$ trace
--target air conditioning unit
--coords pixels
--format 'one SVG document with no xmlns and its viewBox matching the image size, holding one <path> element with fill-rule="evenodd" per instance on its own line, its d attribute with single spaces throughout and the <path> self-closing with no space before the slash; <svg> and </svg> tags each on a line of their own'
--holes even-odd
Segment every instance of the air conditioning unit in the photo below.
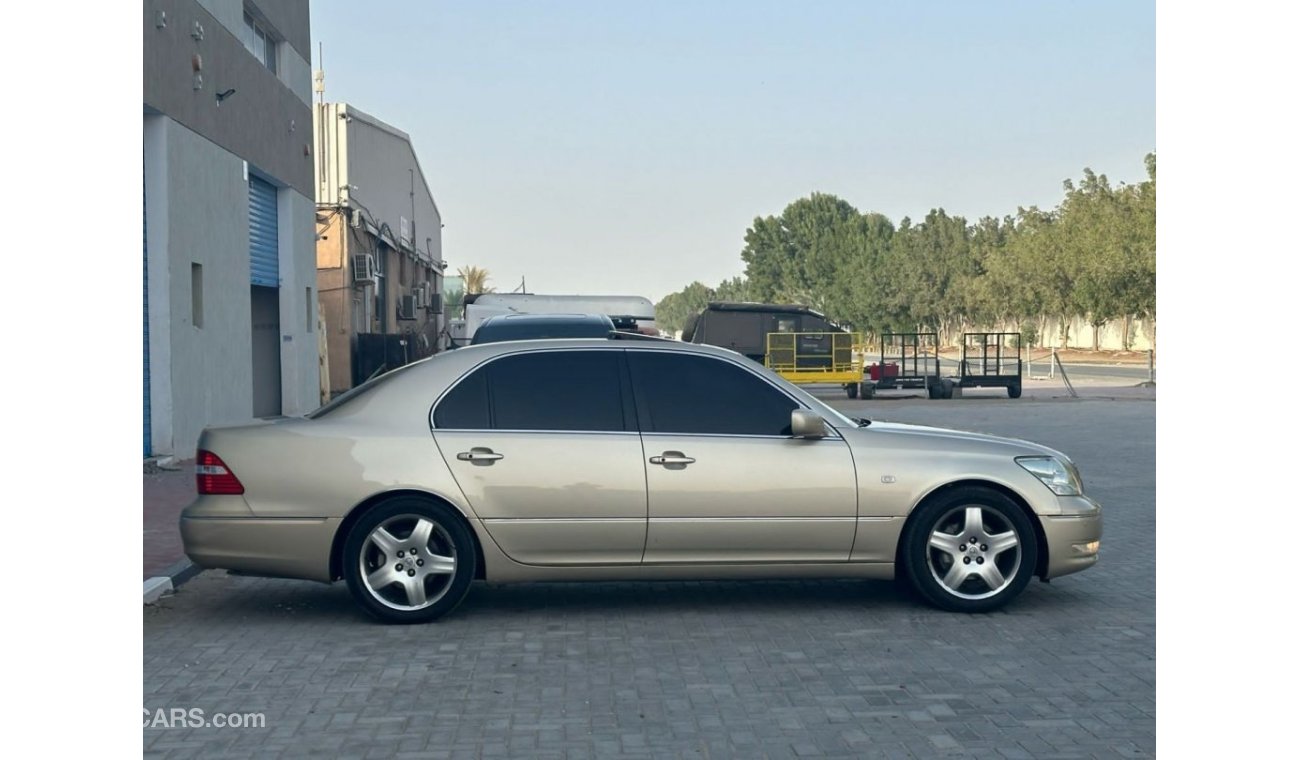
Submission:
<svg viewBox="0 0 1300 760">
<path fill-rule="evenodd" d="M 428 294 L 427 287 L 424 283 L 413 285 L 412 295 L 414 296 L 414 304 L 417 309 L 427 307 Z"/>
<path fill-rule="evenodd" d="M 416 318 L 415 313 L 416 309 L 415 302 L 415 296 L 411 295 L 402 295 L 399 301 L 398 308 L 397 319 L 403 321 L 414 321 Z"/>
<path fill-rule="evenodd" d="M 354 282 L 359 283 L 363 283 L 368 282 L 373 283 L 377 282 L 378 274 L 376 270 L 375 260 L 372 254 L 353 254 L 353 268 Z"/>
<path fill-rule="evenodd" d="M 428 310 L 434 312 L 441 312 L 443 309 L 443 294 L 439 293 L 430 293 L 427 304 Z"/>
</svg>

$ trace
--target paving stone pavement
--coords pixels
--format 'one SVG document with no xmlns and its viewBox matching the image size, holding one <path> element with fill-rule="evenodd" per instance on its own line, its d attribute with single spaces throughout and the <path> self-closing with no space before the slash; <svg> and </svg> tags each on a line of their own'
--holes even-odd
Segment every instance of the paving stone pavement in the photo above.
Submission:
<svg viewBox="0 0 1300 760">
<path fill-rule="evenodd" d="M 721 758 L 845 757 L 910 758 L 961 756 L 1024 758 L 1148 757 L 1155 754 L 1155 403 L 1150 400 L 1017 401 L 969 398 L 947 402 L 922 400 L 835 402 L 845 410 L 881 419 L 933 424 L 1027 438 L 1064 450 L 1078 461 L 1088 490 L 1107 507 L 1101 564 L 1083 573 L 1031 587 L 1003 612 L 971 616 L 942 613 L 921 605 L 893 583 L 864 581 L 724 582 L 475 585 L 462 606 L 442 623 L 412 627 L 379 626 L 354 608 L 344 585 L 243 578 L 207 571 L 158 605 L 144 608 L 144 708 L 202 708 L 206 714 L 264 712 L 265 728 L 145 728 L 145 755 L 172 758 L 336 756 L 340 757 Z"/>
</svg>

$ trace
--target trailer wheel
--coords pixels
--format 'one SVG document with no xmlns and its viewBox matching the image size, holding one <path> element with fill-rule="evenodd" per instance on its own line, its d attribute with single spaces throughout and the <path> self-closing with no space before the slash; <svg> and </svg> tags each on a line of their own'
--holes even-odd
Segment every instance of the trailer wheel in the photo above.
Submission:
<svg viewBox="0 0 1300 760">
<path fill-rule="evenodd" d="M 847 393 L 848 399 L 857 399 L 859 390 L 857 383 L 850 383 L 845 386 Z"/>
<path fill-rule="evenodd" d="M 1022 387 L 1020 383 L 1016 383 L 1008 386 L 1007 389 L 1008 397 L 1012 399 L 1016 399 L 1021 397 Z"/>
<path fill-rule="evenodd" d="M 935 383 L 928 385 L 928 395 L 930 399 L 934 400 L 942 398 L 942 386 L 938 383 Z"/>
<path fill-rule="evenodd" d="M 860 394 L 863 399 L 870 399 L 874 398 L 875 392 L 875 388 L 874 384 L 863 382 L 861 385 Z"/>
</svg>

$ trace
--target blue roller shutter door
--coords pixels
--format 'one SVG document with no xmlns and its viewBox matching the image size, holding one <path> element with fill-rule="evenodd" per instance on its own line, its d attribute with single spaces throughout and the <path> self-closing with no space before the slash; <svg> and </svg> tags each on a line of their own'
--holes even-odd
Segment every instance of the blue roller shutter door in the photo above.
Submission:
<svg viewBox="0 0 1300 760">
<path fill-rule="evenodd" d="M 280 284 L 278 261 L 278 217 L 277 194 L 275 186 L 255 176 L 249 176 L 249 224 L 251 284 L 278 288 Z"/>
</svg>

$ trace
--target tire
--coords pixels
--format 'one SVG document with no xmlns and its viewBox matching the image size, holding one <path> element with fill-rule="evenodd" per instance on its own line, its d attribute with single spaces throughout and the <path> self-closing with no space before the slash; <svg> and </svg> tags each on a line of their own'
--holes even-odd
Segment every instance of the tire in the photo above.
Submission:
<svg viewBox="0 0 1300 760">
<path fill-rule="evenodd" d="M 927 392 L 930 399 L 934 400 L 942 398 L 942 389 L 939 383 L 928 384 Z"/>
<path fill-rule="evenodd" d="M 858 384 L 854 383 L 850 383 L 845 386 L 847 391 L 847 395 L 849 399 L 856 399 L 859 394 L 859 389 Z"/>
<path fill-rule="evenodd" d="M 1022 387 L 1019 383 L 1007 386 L 1008 397 L 1012 399 L 1016 399 L 1021 397 Z"/>
<path fill-rule="evenodd" d="M 382 621 L 392 623 L 422 623 L 434 620 L 453 610 L 467 593 L 479 560 L 472 535 L 460 515 L 447 506 L 417 497 L 403 496 L 384 501 L 363 515 L 352 528 L 345 541 L 343 552 L 343 570 L 348 587 L 358 605 Z M 425 536 L 416 535 L 417 527 Z"/>
<path fill-rule="evenodd" d="M 872 384 L 864 382 L 861 386 L 860 394 L 863 399 L 873 399 L 875 395 L 875 386 Z"/>
<path fill-rule="evenodd" d="M 1037 565 L 1038 545 L 1032 522 L 1019 505 L 1000 492 L 987 488 L 973 486 L 956 488 L 924 503 L 917 510 L 904 536 L 900 554 L 908 580 L 915 591 L 932 605 L 949 611 L 973 613 L 988 612 L 1002 607 L 1022 592 L 1034 573 Z M 980 542 L 972 544 L 967 538 L 972 533 Z M 976 518 L 980 525 L 971 527 Z"/>
</svg>

